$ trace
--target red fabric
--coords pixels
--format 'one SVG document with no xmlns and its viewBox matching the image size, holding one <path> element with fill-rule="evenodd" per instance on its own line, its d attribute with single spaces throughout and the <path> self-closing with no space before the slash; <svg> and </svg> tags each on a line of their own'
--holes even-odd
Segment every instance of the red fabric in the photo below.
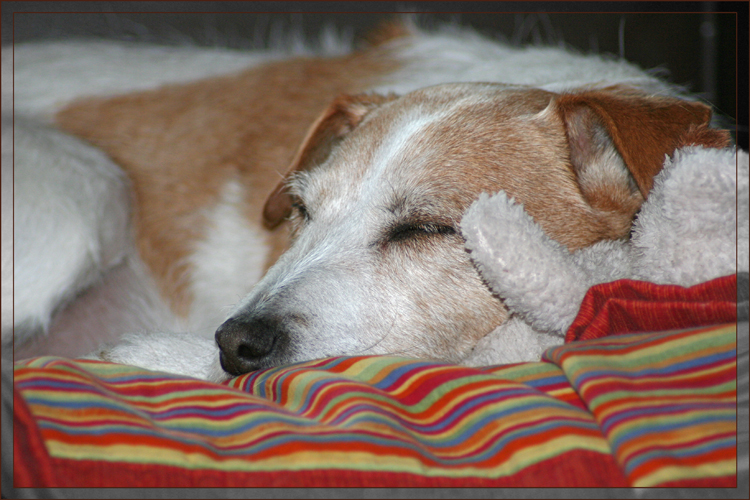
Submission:
<svg viewBox="0 0 750 500">
<path fill-rule="evenodd" d="M 52 483 L 42 482 L 41 477 L 28 483 L 36 487 L 80 487 L 83 482 L 88 487 L 338 487 L 560 487 L 628 487 L 627 481 L 614 459 L 608 460 L 599 453 L 577 450 L 533 465 L 509 476 L 495 479 L 434 477 L 427 475 L 371 471 L 367 472 L 331 469 L 327 470 L 297 471 L 286 470 L 267 472 L 229 472 L 201 469 L 197 470 L 159 465 L 81 460 L 52 459 L 51 463 L 57 473 Z M 15 457 L 15 468 L 22 467 L 32 472 L 36 465 L 30 457 Z M 15 486 L 20 487 L 17 480 Z"/>
<path fill-rule="evenodd" d="M 154 487 L 275 487 L 293 484 L 300 487 L 317 487 L 324 486 L 357 487 L 389 486 L 396 487 L 509 487 L 540 487 L 564 484 L 568 486 L 627 486 L 626 480 L 614 460 L 603 459 L 601 454 L 580 450 L 569 452 L 519 471 L 506 478 L 495 479 L 434 477 L 371 471 L 367 473 L 343 470 L 283 471 L 246 473 L 211 470 L 193 470 L 177 467 L 144 464 L 82 460 L 69 460 L 50 457 L 24 400 L 14 393 L 14 487 L 61 487 L 80 486 L 82 476 L 89 487 Z M 578 316 L 569 331 L 566 341 L 590 339 L 612 334 L 684 328 L 736 321 L 736 276 L 729 276 L 689 288 L 656 285 L 649 283 L 625 280 L 593 287 L 585 298 Z M 735 486 L 736 478 L 727 478 L 716 484 L 716 479 L 696 480 L 688 484 L 698 487 Z M 673 485 L 685 486 L 684 481 Z"/>
<path fill-rule="evenodd" d="M 692 479 L 684 479 L 666 482 L 659 485 L 659 487 L 666 488 L 733 488 L 737 488 L 737 479 L 736 475 L 731 477 L 724 477 Z"/>
<path fill-rule="evenodd" d="M 578 315 L 566 334 L 566 342 L 594 339 L 617 334 L 669 330 L 736 322 L 737 314 L 737 287 L 736 274 L 716 279 L 687 288 L 674 285 L 659 285 L 647 282 L 628 280 L 622 280 L 593 286 L 585 297 Z"/>
<path fill-rule="evenodd" d="M 436 477 L 373 471 L 367 473 L 345 470 L 280 471 L 244 473 L 237 471 L 196 470 L 162 465 L 53 458 L 48 454 L 38 428 L 23 398 L 14 389 L 14 488 L 55 488 L 80 487 L 82 483 L 90 487 L 291 487 L 410 487 L 552 487 L 563 485 L 570 487 L 627 487 L 628 483 L 613 457 L 583 450 L 575 450 L 531 466 L 509 476 L 495 479 Z"/>
<path fill-rule="evenodd" d="M 14 431 L 13 446 L 14 450 L 13 473 L 13 483 L 14 488 L 33 487 L 50 487 L 57 483 L 54 472 L 54 468 L 36 424 L 23 398 L 14 389 L 14 417 L 13 421 Z"/>
</svg>

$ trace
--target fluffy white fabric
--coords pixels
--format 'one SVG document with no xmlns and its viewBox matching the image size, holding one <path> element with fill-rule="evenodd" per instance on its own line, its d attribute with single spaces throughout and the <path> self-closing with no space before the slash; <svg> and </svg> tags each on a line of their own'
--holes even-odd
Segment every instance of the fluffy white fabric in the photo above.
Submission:
<svg viewBox="0 0 750 500">
<path fill-rule="evenodd" d="M 748 153 L 743 151 L 738 152 L 694 147 L 678 151 L 672 159 L 667 159 L 664 169 L 656 178 L 653 190 L 635 222 L 632 241 L 635 252 L 633 260 L 633 278 L 659 283 L 689 286 L 720 276 L 748 270 Z"/>
<path fill-rule="evenodd" d="M 565 332 L 575 318 L 586 291 L 595 284 L 627 278 L 666 284 L 689 286 L 718 277 L 748 270 L 748 153 L 743 151 L 689 147 L 678 150 L 672 158 L 667 158 L 650 194 L 634 222 L 632 237 L 629 241 L 605 241 L 573 253 L 546 235 L 521 206 L 501 192 L 493 196 L 483 195 L 472 206 L 462 220 L 461 229 L 475 265 L 494 292 L 505 302 L 515 319 L 499 327 L 478 345 L 477 349 L 501 352 L 511 349 L 522 352 L 528 361 L 538 360 L 545 347 L 562 342 Z M 474 364 L 481 356 L 478 352 L 467 359 L 467 364 Z"/>
</svg>

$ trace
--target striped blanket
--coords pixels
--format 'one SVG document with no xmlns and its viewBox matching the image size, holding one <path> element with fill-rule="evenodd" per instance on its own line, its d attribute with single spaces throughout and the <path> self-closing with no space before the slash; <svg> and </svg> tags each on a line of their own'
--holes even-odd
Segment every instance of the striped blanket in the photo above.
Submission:
<svg viewBox="0 0 750 500">
<path fill-rule="evenodd" d="M 14 487 L 251 486 L 331 487 L 500 486 L 570 487 L 591 486 L 736 486 L 736 323 L 709 326 L 611 336 L 573 342 L 547 351 L 542 361 L 478 369 L 397 357 L 368 356 L 331 358 L 249 373 L 221 385 L 115 364 L 47 357 L 24 361 L 15 365 Z"/>
</svg>

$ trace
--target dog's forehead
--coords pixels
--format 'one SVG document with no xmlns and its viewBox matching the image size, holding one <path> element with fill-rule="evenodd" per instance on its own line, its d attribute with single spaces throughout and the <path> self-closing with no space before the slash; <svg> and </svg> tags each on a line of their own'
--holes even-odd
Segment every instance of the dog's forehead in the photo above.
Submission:
<svg viewBox="0 0 750 500">
<path fill-rule="evenodd" d="M 298 179 L 294 190 L 304 191 L 307 200 L 321 200 L 336 211 L 354 204 L 385 207 L 404 206 L 404 200 L 413 205 L 423 204 L 427 199 L 441 205 L 443 211 L 463 211 L 481 189 L 493 189 L 497 172 L 489 174 L 507 156 L 514 156 L 517 161 L 524 151 L 533 154 L 536 139 L 533 131 L 523 130 L 530 127 L 529 118 L 548 107 L 552 94 L 538 89 L 487 84 L 459 84 L 427 88 L 408 94 L 373 111 L 334 151 L 326 162 Z"/>
</svg>

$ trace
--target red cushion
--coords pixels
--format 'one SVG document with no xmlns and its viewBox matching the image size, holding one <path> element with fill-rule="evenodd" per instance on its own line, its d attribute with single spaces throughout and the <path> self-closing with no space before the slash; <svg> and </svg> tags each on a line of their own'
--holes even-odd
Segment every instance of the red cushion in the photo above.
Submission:
<svg viewBox="0 0 750 500">
<path fill-rule="evenodd" d="M 736 274 L 715 279 L 688 288 L 675 285 L 659 285 L 643 281 L 623 280 L 597 285 L 590 289 L 581 305 L 578 315 L 568 330 L 565 341 L 569 342 L 594 339 L 616 334 L 671 330 L 724 323 L 737 322 L 737 283 Z"/>
</svg>

